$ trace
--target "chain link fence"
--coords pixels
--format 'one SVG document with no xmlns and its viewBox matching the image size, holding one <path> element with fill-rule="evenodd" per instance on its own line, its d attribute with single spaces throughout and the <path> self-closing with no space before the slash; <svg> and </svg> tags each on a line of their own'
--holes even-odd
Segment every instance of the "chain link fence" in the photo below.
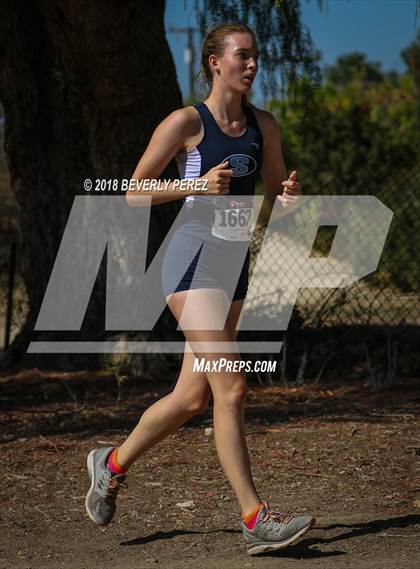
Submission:
<svg viewBox="0 0 420 569">
<path fill-rule="evenodd" d="M 370 386 L 377 388 L 387 387 L 393 383 L 398 373 L 411 374 L 418 368 L 418 358 L 415 346 L 419 338 L 420 311 L 419 284 L 420 249 L 417 236 L 420 228 L 420 162 L 416 160 L 402 168 L 385 168 L 366 169 L 359 174 L 356 182 L 350 185 L 348 181 L 336 177 L 319 189 L 304 187 L 304 194 L 329 196 L 362 195 L 376 196 L 394 214 L 378 266 L 374 272 L 351 285 L 340 288 L 300 288 L 294 307 L 291 321 L 283 338 L 284 342 L 281 354 L 273 354 L 271 358 L 279 361 L 280 377 L 259 377 L 262 382 L 280 381 L 285 385 L 296 385 L 310 377 L 317 382 L 327 367 L 339 375 L 341 364 L 346 377 L 350 377 L 350 366 L 355 368 L 354 374 L 368 374 Z M 19 269 L 20 258 L 14 259 L 13 242 L 18 236 L 15 205 L 4 202 L 0 212 L 2 244 L 0 258 L 1 269 L 0 332 L 2 347 L 18 332 L 26 314 L 26 296 Z M 247 299 L 251 310 L 278 317 L 286 289 L 291 286 L 297 288 L 301 285 L 291 282 L 298 260 L 278 255 L 279 243 L 286 250 L 291 234 L 278 231 L 272 238 L 273 254 L 265 257 L 265 265 L 259 265 L 255 287 Z M 369 213 L 360 215 L 360 210 L 354 217 L 352 232 L 356 234 L 365 232 L 365 241 L 361 240 L 359 254 L 363 253 L 363 244 L 375 238 L 375 232 L 381 229 L 370 222 Z M 334 227 L 324 227 L 317 235 L 310 255 L 331 258 L 331 244 L 334 238 Z M 251 274 L 265 234 L 264 226 L 255 230 L 251 246 Z M 302 253 L 296 258 L 307 259 L 308 247 L 299 234 L 292 233 L 294 239 L 289 248 Z M 336 268 L 344 273 L 352 271 L 347 261 L 352 251 L 346 250 L 340 258 L 334 259 Z M 277 341 L 282 332 L 273 332 Z M 16 276 L 12 278 L 15 264 Z"/>
<path fill-rule="evenodd" d="M 316 191 L 306 188 L 304 193 L 314 195 L 368 195 L 377 197 L 394 215 L 376 271 L 351 285 L 340 288 L 300 288 L 295 307 L 306 328 L 346 326 L 419 326 L 420 322 L 420 247 L 417 235 L 420 231 L 420 162 L 417 160 L 408 167 L 394 171 L 391 176 L 377 167 L 373 178 L 368 168 L 359 174 L 357 182 L 350 187 L 347 181 L 335 178 Z M 291 240 L 289 230 L 285 233 L 280 230 L 270 234 L 271 257 L 265 250 L 265 266 L 259 262 L 255 285 L 250 302 L 250 308 L 268 315 L 278 312 L 287 288 L 296 284 L 289 282 L 297 272 L 296 264 L 307 260 L 307 248 L 297 233 Z M 319 230 L 310 256 L 327 257 L 334 263 L 337 271 L 347 274 L 352 270 L 344 254 L 334 259 L 329 252 L 335 229 L 331 227 L 325 227 L 323 232 Z M 365 245 L 379 235 L 382 228 L 373 224 L 368 210 L 364 214 L 357 211 L 352 219 L 352 232 L 365 237 L 355 244 L 361 249 L 355 252 L 362 259 Z M 251 270 L 253 270 L 265 235 L 265 227 L 261 227 L 254 232 L 251 249 L 252 255 Z M 293 249 L 293 256 L 279 256 L 278 252 L 281 247 Z M 348 251 L 348 258 L 352 257 L 353 251 Z M 277 275 L 283 275 L 282 281 Z"/>
</svg>

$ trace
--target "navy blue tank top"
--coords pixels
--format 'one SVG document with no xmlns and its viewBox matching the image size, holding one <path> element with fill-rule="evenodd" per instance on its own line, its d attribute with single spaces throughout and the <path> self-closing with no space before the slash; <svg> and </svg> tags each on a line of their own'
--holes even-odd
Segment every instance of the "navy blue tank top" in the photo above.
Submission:
<svg viewBox="0 0 420 569">
<path fill-rule="evenodd" d="M 198 145 L 189 151 L 182 150 L 176 156 L 180 178 L 194 179 L 204 175 L 212 168 L 227 159 L 233 171 L 230 183 L 230 195 L 254 195 L 256 182 L 262 165 L 263 147 L 263 138 L 252 109 L 244 104 L 243 109 L 247 120 L 246 131 L 241 135 L 236 137 L 228 135 L 222 131 L 206 104 L 202 102 L 194 105 L 200 115 L 204 129 L 204 136 Z M 198 196 L 187 196 L 186 201 L 194 200 Z"/>
</svg>

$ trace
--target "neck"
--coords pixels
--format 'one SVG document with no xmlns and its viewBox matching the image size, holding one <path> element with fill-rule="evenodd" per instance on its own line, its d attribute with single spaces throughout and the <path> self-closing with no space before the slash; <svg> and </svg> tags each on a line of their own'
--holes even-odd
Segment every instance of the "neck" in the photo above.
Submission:
<svg viewBox="0 0 420 569">
<path fill-rule="evenodd" d="M 220 89 L 215 83 L 209 96 L 205 102 L 212 111 L 216 111 L 217 115 L 222 119 L 231 122 L 240 120 L 244 117 L 244 112 L 242 106 L 242 94 L 235 91 L 227 90 L 226 88 Z"/>
</svg>

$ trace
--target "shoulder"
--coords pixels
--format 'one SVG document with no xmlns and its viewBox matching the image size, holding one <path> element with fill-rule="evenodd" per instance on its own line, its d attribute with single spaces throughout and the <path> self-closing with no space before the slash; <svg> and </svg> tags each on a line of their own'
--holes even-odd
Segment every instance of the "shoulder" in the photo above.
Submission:
<svg viewBox="0 0 420 569">
<path fill-rule="evenodd" d="M 165 126 L 165 128 L 178 133 L 182 133 L 186 137 L 190 137 L 196 135 L 200 132 L 201 122 L 198 111 L 192 106 L 188 106 L 186 107 L 175 110 L 162 121 L 159 126 Z"/>
<path fill-rule="evenodd" d="M 268 111 L 261 109 L 249 104 L 249 108 L 253 111 L 258 125 L 265 139 L 266 138 L 272 136 L 279 133 L 279 128 L 276 120 L 273 114 Z"/>
</svg>

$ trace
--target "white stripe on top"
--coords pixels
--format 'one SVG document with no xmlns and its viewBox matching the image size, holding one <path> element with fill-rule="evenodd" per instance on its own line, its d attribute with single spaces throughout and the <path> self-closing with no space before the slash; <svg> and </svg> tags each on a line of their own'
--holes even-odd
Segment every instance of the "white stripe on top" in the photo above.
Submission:
<svg viewBox="0 0 420 569">
<path fill-rule="evenodd" d="M 181 179 L 194 179 L 200 177 L 201 165 L 201 155 L 196 146 L 192 149 L 187 151 L 183 150 L 178 153 L 175 157 L 177 163 L 179 174 Z M 185 201 L 190 201 L 194 199 L 194 196 L 187 196 Z"/>
</svg>

